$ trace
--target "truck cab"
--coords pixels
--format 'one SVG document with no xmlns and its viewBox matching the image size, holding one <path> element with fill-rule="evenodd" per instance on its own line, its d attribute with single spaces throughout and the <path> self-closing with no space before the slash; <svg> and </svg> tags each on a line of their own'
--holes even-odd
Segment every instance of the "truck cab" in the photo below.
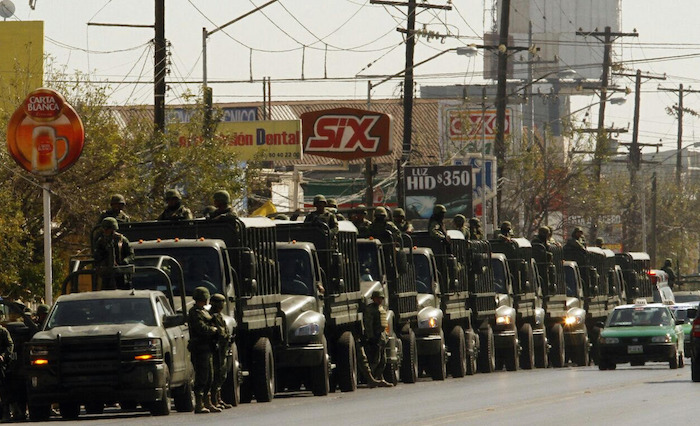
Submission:
<svg viewBox="0 0 700 426">
<path fill-rule="evenodd" d="M 627 298 L 627 303 L 633 303 L 638 298 L 646 298 L 651 300 L 653 293 L 653 289 L 649 272 L 651 269 L 651 263 L 649 255 L 644 252 L 625 252 L 615 254 L 616 265 L 619 265 L 622 271 L 626 285 L 625 291 Z"/>
</svg>

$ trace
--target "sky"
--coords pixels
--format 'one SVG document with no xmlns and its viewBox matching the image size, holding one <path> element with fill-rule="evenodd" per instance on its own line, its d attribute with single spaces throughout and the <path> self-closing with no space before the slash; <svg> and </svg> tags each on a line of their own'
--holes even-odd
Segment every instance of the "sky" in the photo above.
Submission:
<svg viewBox="0 0 700 426">
<path fill-rule="evenodd" d="M 405 26 L 405 8 L 369 4 L 369 0 L 281 0 L 207 37 L 207 77 L 214 91 L 214 102 L 262 102 L 262 77 L 272 77 L 272 101 L 351 99 L 367 99 L 367 78 L 375 82 L 405 69 L 405 53 L 402 34 L 395 29 Z M 13 0 L 17 11 L 11 20 L 45 20 L 45 52 L 69 73 L 79 71 L 109 87 L 110 102 L 116 105 L 152 103 L 153 48 L 149 43 L 154 34 L 151 28 L 117 28 L 91 25 L 87 23 L 152 24 L 154 20 L 154 4 L 144 0 L 35 0 L 35 10 L 29 7 L 30 0 Z M 614 44 L 615 60 L 626 63 L 630 73 L 640 68 L 644 73 L 667 76 L 667 81 L 649 80 L 642 85 L 639 141 L 643 143 L 663 143 L 662 149 L 674 150 L 676 146 L 677 119 L 665 110 L 678 102 L 678 93 L 658 91 L 656 87 L 700 89 L 700 27 L 686 16 L 698 16 L 700 5 L 696 0 L 676 0 L 662 4 L 649 0 L 622 0 L 622 32 L 637 30 L 640 37 L 621 39 Z M 170 70 L 166 104 L 183 104 L 185 93 L 199 93 L 202 77 L 202 27 L 210 31 L 264 4 L 267 0 L 167 0 L 166 5 L 166 37 L 170 44 Z M 452 11 L 424 11 L 417 17 L 418 27 L 459 36 L 440 39 L 421 38 L 415 50 L 415 63 L 448 49 L 482 42 L 483 27 L 490 28 L 489 0 L 453 0 Z M 415 69 L 417 85 L 483 84 L 481 55 L 471 58 L 449 52 Z M 620 135 L 619 141 L 630 142 L 635 99 L 630 95 L 625 105 L 607 107 L 606 126 L 630 127 L 630 133 Z M 396 98 L 402 95 L 401 78 L 384 82 L 372 90 L 371 98 Z M 687 113 L 684 117 L 684 146 L 700 142 L 700 119 Z M 578 96 L 572 100 L 572 109 L 585 108 L 574 120 L 583 120 L 586 106 L 597 103 L 594 96 Z M 684 107 L 700 112 L 700 93 L 684 96 Z M 620 77 L 615 83 L 634 89 L 634 81 Z M 595 124 L 598 107 L 589 110 Z M 430 4 L 445 4 L 447 0 L 431 0 Z"/>
</svg>

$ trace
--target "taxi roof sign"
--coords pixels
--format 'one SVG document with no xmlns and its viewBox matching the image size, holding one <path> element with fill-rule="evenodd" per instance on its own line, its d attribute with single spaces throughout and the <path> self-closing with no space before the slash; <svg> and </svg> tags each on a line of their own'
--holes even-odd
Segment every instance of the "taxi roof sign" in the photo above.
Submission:
<svg viewBox="0 0 700 426">
<path fill-rule="evenodd" d="M 647 300 L 644 298 L 636 298 L 634 302 L 635 305 L 645 305 L 647 304 Z"/>
</svg>

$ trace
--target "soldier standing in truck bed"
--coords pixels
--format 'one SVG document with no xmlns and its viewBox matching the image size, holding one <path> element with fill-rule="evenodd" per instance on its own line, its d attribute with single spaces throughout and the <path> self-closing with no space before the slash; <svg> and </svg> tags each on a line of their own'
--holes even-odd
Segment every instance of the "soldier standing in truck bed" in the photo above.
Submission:
<svg viewBox="0 0 700 426">
<path fill-rule="evenodd" d="M 358 230 L 358 237 L 366 237 L 369 232 L 369 226 L 373 223 L 366 219 L 367 212 L 366 208 L 364 204 L 359 204 L 352 213 L 351 218 L 352 222 Z"/>
<path fill-rule="evenodd" d="M 230 194 L 225 190 L 217 190 L 213 195 L 214 204 L 215 210 L 209 214 L 208 218 L 210 219 L 219 220 L 234 219 L 238 216 L 233 210 L 233 209 L 230 205 Z"/>
<path fill-rule="evenodd" d="M 106 217 L 101 223 L 102 233 L 96 238 L 93 255 L 95 268 L 101 276 L 101 289 L 123 289 L 127 288 L 124 275 L 120 274 L 115 274 L 116 267 L 129 264 L 133 261 L 134 256 L 134 252 L 129 243 L 128 239 L 120 233 L 116 232 L 119 228 L 117 220 L 111 217 Z"/>
<path fill-rule="evenodd" d="M 98 226 L 104 218 L 108 217 L 112 217 L 116 219 L 120 223 L 129 222 L 130 218 L 123 210 L 126 203 L 123 195 L 119 194 L 115 194 L 111 196 L 110 205 L 110 209 L 106 210 L 101 213 L 98 222 Z"/>
<path fill-rule="evenodd" d="M 164 198 L 167 204 L 164 210 L 158 218 L 158 220 L 189 220 L 193 219 L 193 215 L 189 208 L 182 205 L 182 197 L 178 190 L 174 189 L 170 189 L 166 191 Z"/>
<path fill-rule="evenodd" d="M 213 355 L 212 350 L 214 343 L 218 338 L 219 332 L 218 328 L 214 325 L 212 316 L 205 308 L 211 294 L 206 287 L 196 287 L 193 292 L 193 298 L 195 305 L 188 311 L 188 323 L 190 334 L 190 340 L 188 344 L 188 349 L 191 354 L 191 359 L 195 372 L 194 384 L 195 404 L 194 412 L 197 414 L 202 413 L 218 412 L 222 410 L 212 405 L 210 391 L 213 380 Z"/>
<path fill-rule="evenodd" d="M 443 221 L 447 210 L 444 205 L 440 204 L 436 204 L 433 209 L 433 213 L 429 220 L 428 224 L 428 228 L 429 236 L 433 238 L 437 239 L 444 243 L 449 243 L 449 238 L 445 227 Z"/>
<path fill-rule="evenodd" d="M 473 216 L 469 221 L 469 230 L 471 239 L 478 240 L 483 240 L 483 234 L 481 226 L 481 222 L 479 218 Z"/>
<path fill-rule="evenodd" d="M 406 233 L 408 234 L 412 233 L 414 229 L 412 224 L 406 220 L 405 210 L 401 208 L 397 208 L 393 210 L 392 215 L 393 221 L 396 226 L 402 233 Z"/>
</svg>

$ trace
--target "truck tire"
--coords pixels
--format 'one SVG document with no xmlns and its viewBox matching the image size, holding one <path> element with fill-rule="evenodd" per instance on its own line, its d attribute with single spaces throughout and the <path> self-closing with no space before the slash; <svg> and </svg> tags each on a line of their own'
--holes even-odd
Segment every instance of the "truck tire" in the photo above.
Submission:
<svg viewBox="0 0 700 426">
<path fill-rule="evenodd" d="M 254 345 L 252 349 L 252 364 L 251 369 L 252 389 L 257 402 L 268 402 L 273 399 L 275 390 L 275 371 L 274 358 L 270 341 L 267 337 L 260 337 Z"/>
<path fill-rule="evenodd" d="M 441 351 L 437 354 L 431 355 L 427 357 L 427 365 L 431 378 L 434 380 L 442 381 L 445 380 L 447 374 L 446 365 L 446 354 L 444 338 L 441 338 Z"/>
<path fill-rule="evenodd" d="M 171 410 L 170 391 L 170 378 L 169 369 L 166 363 L 164 366 L 164 371 L 165 381 L 160 400 L 158 401 L 153 401 L 148 404 L 151 415 L 156 416 L 164 416 L 169 415 Z"/>
<path fill-rule="evenodd" d="M 535 348 L 535 368 L 547 368 L 549 363 L 548 356 L 549 349 L 549 345 L 547 337 L 546 329 L 543 329 L 541 335 L 533 335 L 534 342 Z"/>
<path fill-rule="evenodd" d="M 449 337 L 449 343 L 448 343 L 450 354 L 449 363 L 450 375 L 455 378 L 460 378 L 466 376 L 467 366 L 467 351 L 465 339 L 465 334 L 463 328 L 460 326 L 455 326 L 451 331 Z"/>
<path fill-rule="evenodd" d="M 510 343 L 510 347 L 506 349 L 503 359 L 503 361 L 506 371 L 518 371 L 519 361 L 518 340 L 516 336 L 514 335 Z"/>
<path fill-rule="evenodd" d="M 174 405 L 177 412 L 189 412 L 193 411 L 194 407 L 192 398 L 193 396 L 192 390 L 193 388 L 191 380 L 187 380 L 187 382 L 177 389 L 173 389 L 172 393 Z"/>
<path fill-rule="evenodd" d="M 551 363 L 554 368 L 560 368 L 564 366 L 565 362 L 565 347 L 563 329 L 561 324 L 554 324 L 550 331 L 550 336 L 551 348 L 550 359 Z"/>
<path fill-rule="evenodd" d="M 51 412 L 51 406 L 48 404 L 42 404 L 38 405 L 28 405 L 29 415 L 29 419 L 33 422 L 37 422 L 46 421 L 50 418 Z"/>
<path fill-rule="evenodd" d="M 518 334 L 521 348 L 520 360 L 520 368 L 527 370 L 534 368 L 535 362 L 535 354 L 534 339 L 531 324 L 526 323 L 521 326 Z"/>
<path fill-rule="evenodd" d="M 337 342 L 337 357 L 336 368 L 334 374 L 337 375 L 336 382 L 341 392 L 351 392 L 356 390 L 357 386 L 357 356 L 354 335 L 349 331 L 345 331 L 340 337 Z"/>
<path fill-rule="evenodd" d="M 59 409 L 61 417 L 65 420 L 74 420 L 78 418 L 80 413 L 80 404 L 72 402 L 68 402 L 59 404 Z"/>
<path fill-rule="evenodd" d="M 479 349 L 478 336 L 472 331 L 474 330 L 468 329 L 466 337 L 467 365 L 466 374 L 469 375 L 474 375 L 478 370 L 477 362 Z"/>
<path fill-rule="evenodd" d="M 493 331 L 490 325 L 488 325 L 479 331 L 480 335 L 480 348 L 478 362 L 479 371 L 483 373 L 490 373 L 495 371 L 495 347 Z"/>
<path fill-rule="evenodd" d="M 226 379 L 222 387 L 221 392 L 222 400 L 227 403 L 233 406 L 238 406 L 241 402 L 241 382 L 240 363 L 238 355 L 238 351 L 236 343 L 233 343 L 231 349 L 232 354 L 231 357 L 231 366 Z"/>
<path fill-rule="evenodd" d="M 584 337 L 582 345 L 577 345 L 570 349 L 572 353 L 571 360 L 578 366 L 586 366 L 590 363 L 589 343 L 587 331 L 584 325 Z"/>
<path fill-rule="evenodd" d="M 418 360 L 416 343 L 415 332 L 410 328 L 408 334 L 404 337 L 402 337 L 403 358 L 400 370 L 402 383 L 415 383 L 418 377 Z"/>
<path fill-rule="evenodd" d="M 323 345 L 323 356 L 320 365 L 310 368 L 311 382 L 311 390 L 314 396 L 326 396 L 329 392 L 329 386 L 330 366 L 327 345 L 325 336 L 322 341 Z"/>
</svg>

